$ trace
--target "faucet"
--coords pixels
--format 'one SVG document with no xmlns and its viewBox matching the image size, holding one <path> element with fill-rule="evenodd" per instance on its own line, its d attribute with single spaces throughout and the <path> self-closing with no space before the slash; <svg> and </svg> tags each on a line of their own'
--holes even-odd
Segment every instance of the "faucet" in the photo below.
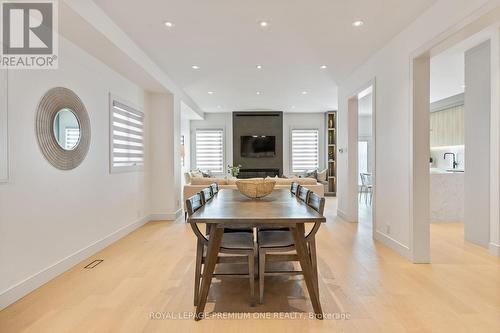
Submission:
<svg viewBox="0 0 500 333">
<path fill-rule="evenodd" d="M 455 153 L 452 153 L 448 152 L 444 154 L 444 158 L 445 160 L 447 155 L 452 155 L 453 157 L 453 169 L 454 169 L 458 166 L 458 162 L 456 162 L 456 157 Z"/>
</svg>

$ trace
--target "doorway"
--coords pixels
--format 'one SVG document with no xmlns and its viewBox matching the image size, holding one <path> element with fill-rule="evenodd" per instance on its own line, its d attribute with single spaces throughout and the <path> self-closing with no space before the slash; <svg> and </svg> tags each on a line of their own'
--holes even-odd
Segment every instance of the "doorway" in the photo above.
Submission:
<svg viewBox="0 0 500 333">
<path fill-rule="evenodd" d="M 352 94 L 349 100 L 348 111 L 348 123 L 349 129 L 348 148 L 348 172 L 349 194 L 349 203 L 351 215 L 345 219 L 353 222 L 358 222 L 360 229 L 371 233 L 373 238 L 375 234 L 376 180 L 376 155 L 375 116 L 376 112 L 375 95 L 375 78 Z"/>
<path fill-rule="evenodd" d="M 498 56 L 499 25 L 500 12 L 495 14 L 494 24 L 491 20 L 491 13 L 484 23 L 481 18 L 437 43 L 415 53 L 412 64 L 412 96 L 413 104 L 411 157 L 412 161 L 412 174 L 410 179 L 411 197 L 411 252 L 413 263 L 429 263 L 431 259 L 431 229 L 436 229 L 433 223 L 438 212 L 435 207 L 436 187 L 434 168 L 440 170 L 440 177 L 457 177 L 456 172 L 462 172 L 463 184 L 462 214 L 464 227 L 455 230 L 457 237 L 462 237 L 469 243 L 492 249 L 490 231 L 495 222 L 490 213 L 498 211 L 498 191 L 491 190 L 492 182 L 498 183 L 498 178 L 489 170 L 498 170 L 498 158 L 493 145 L 498 146 L 498 141 L 491 138 L 498 138 L 498 127 L 490 124 L 499 122 L 495 106 L 499 94 L 494 87 L 498 85 L 498 78 L 491 74 L 498 73 L 500 63 L 491 60 Z M 454 94 L 443 100 L 431 100 L 431 96 L 439 89 L 431 86 L 432 61 L 449 51 L 461 47 L 463 55 L 462 66 L 464 80 L 461 86 L 464 95 Z M 461 97 L 463 108 L 463 141 L 459 142 L 447 135 L 443 136 L 433 133 L 438 125 L 435 114 L 431 111 L 436 108 L 450 111 L 448 116 L 457 112 Z M 441 192 L 445 186 L 440 180 L 438 186 Z M 449 66 L 451 62 L 446 60 L 441 66 Z M 449 124 L 455 120 L 447 117 Z M 447 212 L 453 213 L 457 219 L 457 211 Z"/>
<path fill-rule="evenodd" d="M 358 143 L 357 148 L 358 192 L 358 222 L 371 228 L 372 226 L 372 218 L 373 214 L 372 210 L 373 200 L 373 172 L 374 168 L 373 163 L 373 154 L 374 148 L 372 131 L 373 133 L 373 87 L 371 86 L 358 94 L 358 105 L 357 124 L 358 128 L 357 135 Z"/>
</svg>

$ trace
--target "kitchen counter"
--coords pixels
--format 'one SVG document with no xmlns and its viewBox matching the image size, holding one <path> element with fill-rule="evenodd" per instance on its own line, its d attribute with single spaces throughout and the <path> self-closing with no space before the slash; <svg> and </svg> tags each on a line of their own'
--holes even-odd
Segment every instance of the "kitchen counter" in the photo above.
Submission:
<svg viewBox="0 0 500 333">
<path fill-rule="evenodd" d="M 449 223 L 464 222 L 464 170 L 459 170 L 449 171 L 436 168 L 430 168 L 430 215 L 431 223 Z"/>
</svg>

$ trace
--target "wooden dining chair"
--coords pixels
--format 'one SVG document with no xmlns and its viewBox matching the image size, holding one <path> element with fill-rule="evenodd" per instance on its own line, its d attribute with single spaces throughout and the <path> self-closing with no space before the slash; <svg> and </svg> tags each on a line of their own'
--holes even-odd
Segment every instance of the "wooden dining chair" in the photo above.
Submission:
<svg viewBox="0 0 500 333">
<path fill-rule="evenodd" d="M 298 185 L 298 188 L 296 194 L 297 197 L 304 202 L 308 202 L 307 201 L 309 194 L 311 191 L 305 187 L 300 185 Z"/>
<path fill-rule="evenodd" d="M 205 188 L 200 192 L 203 204 L 205 204 L 210 201 L 213 197 L 214 196 L 213 191 L 211 186 L 209 186 Z"/>
<path fill-rule="evenodd" d="M 295 247 L 293 237 L 289 230 L 262 230 L 257 233 L 258 250 L 259 260 L 259 302 L 263 304 L 264 286 L 264 280 L 265 276 L 287 275 L 302 275 L 304 272 L 295 270 L 289 271 L 266 271 L 266 262 L 294 262 L 299 260 Z M 305 238 L 312 265 L 315 283 L 315 289 L 318 296 L 319 294 L 316 251 L 315 236 L 322 222 L 317 222 L 307 234 Z M 307 205 L 322 215 L 324 214 L 325 199 L 310 191 L 307 196 Z"/>
<path fill-rule="evenodd" d="M 217 183 L 212 183 L 210 186 L 212 190 L 212 194 L 215 195 L 219 192 L 219 188 Z"/>
<path fill-rule="evenodd" d="M 232 232 L 230 233 L 224 233 L 219 253 L 223 253 L 225 256 L 219 256 L 217 260 L 217 264 L 228 263 L 248 263 L 248 274 L 240 273 L 235 273 L 213 274 L 213 277 L 238 277 L 249 278 L 250 286 L 251 305 L 255 304 L 255 269 L 254 265 L 255 255 L 255 245 L 253 237 L 253 233 L 243 232 Z M 197 238 L 197 242 L 195 266 L 194 306 L 198 304 L 201 280 L 202 276 L 202 269 L 206 259 L 206 252 L 208 248 L 208 237 L 202 233 L 196 223 L 189 223 Z M 205 204 L 201 192 L 186 200 L 188 216 L 191 216 Z"/>
</svg>

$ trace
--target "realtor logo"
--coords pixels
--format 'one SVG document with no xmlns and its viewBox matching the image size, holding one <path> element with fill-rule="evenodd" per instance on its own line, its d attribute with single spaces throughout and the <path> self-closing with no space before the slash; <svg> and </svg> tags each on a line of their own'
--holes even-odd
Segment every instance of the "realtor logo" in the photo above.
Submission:
<svg viewBox="0 0 500 333">
<path fill-rule="evenodd" d="M 0 68 L 29 69 L 57 69 L 57 5 L 56 0 L 52 0 L 38 1 L 34 0 L 28 1 L 10 1 L 3 0 L 1 6 L 1 13 L 2 25 L 1 23 L 2 53 L 0 63 Z"/>
</svg>

